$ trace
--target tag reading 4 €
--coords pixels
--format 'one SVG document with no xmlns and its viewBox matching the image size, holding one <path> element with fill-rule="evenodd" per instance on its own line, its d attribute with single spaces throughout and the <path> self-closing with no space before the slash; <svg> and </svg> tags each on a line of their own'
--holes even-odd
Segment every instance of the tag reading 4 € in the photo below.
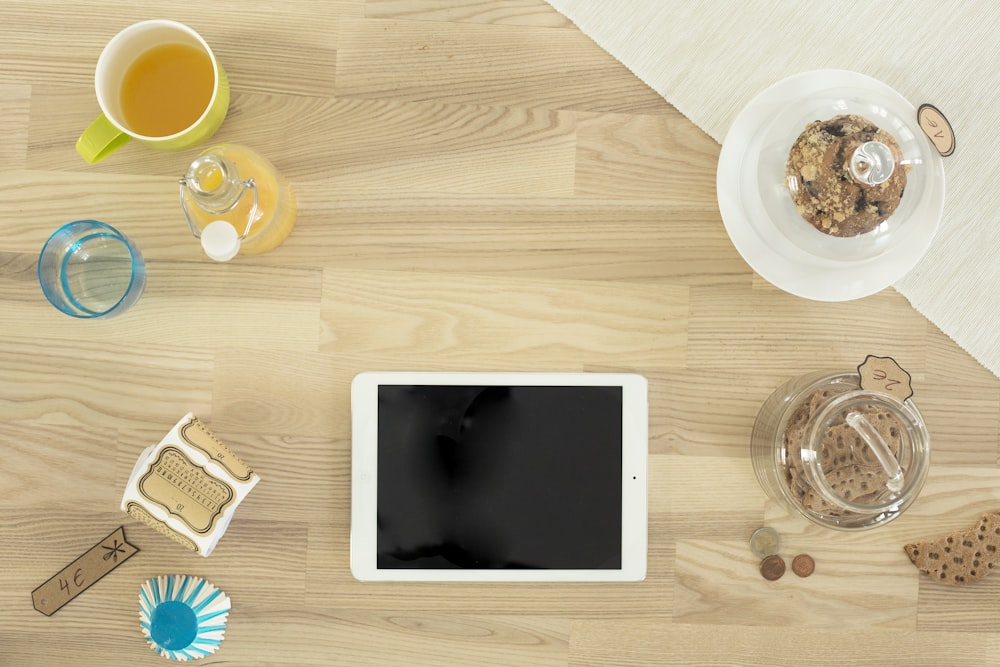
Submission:
<svg viewBox="0 0 1000 667">
<path fill-rule="evenodd" d="M 36 610 L 47 616 L 51 616 L 74 598 L 140 550 L 126 541 L 123 526 L 114 531 L 32 592 L 33 604 Z"/>
</svg>

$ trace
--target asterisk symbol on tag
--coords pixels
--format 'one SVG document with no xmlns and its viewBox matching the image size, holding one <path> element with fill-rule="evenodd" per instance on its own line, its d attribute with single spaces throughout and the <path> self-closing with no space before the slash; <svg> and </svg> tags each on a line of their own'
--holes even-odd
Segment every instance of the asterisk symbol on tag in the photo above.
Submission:
<svg viewBox="0 0 1000 667">
<path fill-rule="evenodd" d="M 102 545 L 105 550 L 106 548 L 107 552 L 103 557 L 103 561 L 113 557 L 115 563 L 117 561 L 117 557 L 118 553 L 125 554 L 124 545 L 119 545 L 118 540 L 115 538 L 113 546 Z"/>
</svg>

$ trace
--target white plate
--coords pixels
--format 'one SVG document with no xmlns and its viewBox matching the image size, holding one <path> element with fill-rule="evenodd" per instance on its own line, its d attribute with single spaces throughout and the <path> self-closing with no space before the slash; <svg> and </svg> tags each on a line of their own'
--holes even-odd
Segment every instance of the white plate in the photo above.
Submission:
<svg viewBox="0 0 1000 667">
<path fill-rule="evenodd" d="M 889 86 L 875 79 L 854 72 L 838 70 L 820 70 L 801 73 L 778 82 L 757 95 L 738 115 L 723 142 L 717 174 L 718 202 L 725 226 L 732 242 L 747 263 L 766 280 L 791 294 L 819 301 L 844 301 L 864 297 L 886 288 L 910 271 L 930 246 L 941 217 L 944 200 L 944 170 L 941 158 L 917 124 L 916 108 Z M 790 148 L 807 123 L 851 112 L 869 118 L 896 138 L 911 169 L 903 199 L 894 215 L 874 231 L 852 238 L 832 237 L 815 229 L 797 213 L 784 184 L 784 165 Z"/>
</svg>

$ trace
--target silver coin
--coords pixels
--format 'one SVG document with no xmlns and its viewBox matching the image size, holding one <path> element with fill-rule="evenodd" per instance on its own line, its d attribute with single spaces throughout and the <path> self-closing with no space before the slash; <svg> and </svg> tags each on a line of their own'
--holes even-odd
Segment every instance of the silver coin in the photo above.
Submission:
<svg viewBox="0 0 1000 667">
<path fill-rule="evenodd" d="M 753 554 L 759 558 L 765 558 L 772 555 L 777 554 L 780 549 L 780 537 L 775 529 L 768 527 L 761 527 L 754 531 L 750 538 L 750 548 Z"/>
</svg>

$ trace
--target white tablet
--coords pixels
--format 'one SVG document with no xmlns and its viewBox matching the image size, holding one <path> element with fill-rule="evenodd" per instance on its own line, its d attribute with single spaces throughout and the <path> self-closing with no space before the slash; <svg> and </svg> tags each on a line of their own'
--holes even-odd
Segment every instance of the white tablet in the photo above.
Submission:
<svg viewBox="0 0 1000 667">
<path fill-rule="evenodd" d="M 352 469 L 351 570 L 358 580 L 461 581 L 638 581 L 646 574 L 648 413 L 646 380 L 640 375 L 587 373 L 369 373 L 357 375 L 352 384 Z"/>
</svg>

